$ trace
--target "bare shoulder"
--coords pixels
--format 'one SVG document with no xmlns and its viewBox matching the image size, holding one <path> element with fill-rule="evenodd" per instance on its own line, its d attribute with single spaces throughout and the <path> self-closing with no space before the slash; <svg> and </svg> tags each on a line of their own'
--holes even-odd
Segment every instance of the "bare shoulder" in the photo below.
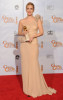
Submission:
<svg viewBox="0 0 63 100">
<path fill-rule="evenodd" d="M 20 18 L 19 22 L 22 23 L 27 19 L 25 18 L 21 19 Z"/>
<path fill-rule="evenodd" d="M 20 19 L 19 22 L 21 25 L 23 21 L 23 19 Z"/>
</svg>

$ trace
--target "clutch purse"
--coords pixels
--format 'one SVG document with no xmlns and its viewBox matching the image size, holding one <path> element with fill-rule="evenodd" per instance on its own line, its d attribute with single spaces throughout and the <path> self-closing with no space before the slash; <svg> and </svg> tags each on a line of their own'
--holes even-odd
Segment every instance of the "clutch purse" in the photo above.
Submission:
<svg viewBox="0 0 63 100">
<path fill-rule="evenodd" d="M 24 37 L 23 35 L 19 36 L 18 35 L 18 39 L 21 43 L 25 42 L 28 42 L 30 38 L 29 39 L 29 34 L 27 32 Z M 25 26 L 23 26 L 23 30 L 26 31 L 27 31 L 27 27 Z"/>
<path fill-rule="evenodd" d="M 24 38 L 26 37 L 21 35 L 19 36 L 18 37 L 19 42 L 24 43 L 26 39 Z"/>
</svg>

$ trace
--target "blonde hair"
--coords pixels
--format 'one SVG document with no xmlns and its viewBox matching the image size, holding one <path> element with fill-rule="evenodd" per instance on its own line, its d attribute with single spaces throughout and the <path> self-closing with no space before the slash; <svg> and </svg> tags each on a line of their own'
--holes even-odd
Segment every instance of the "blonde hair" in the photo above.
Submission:
<svg viewBox="0 0 63 100">
<path fill-rule="evenodd" d="M 35 8 L 35 7 L 33 3 L 32 2 L 28 2 L 26 5 L 26 9 L 28 5 L 32 5 L 33 7 L 33 11 Z"/>
</svg>

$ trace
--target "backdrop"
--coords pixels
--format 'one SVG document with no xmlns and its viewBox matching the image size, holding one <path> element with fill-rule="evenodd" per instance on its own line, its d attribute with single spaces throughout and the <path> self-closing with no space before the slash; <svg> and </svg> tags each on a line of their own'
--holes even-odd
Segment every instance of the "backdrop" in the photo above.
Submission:
<svg viewBox="0 0 63 100">
<path fill-rule="evenodd" d="M 35 16 L 37 14 L 39 14 L 43 19 L 44 36 L 38 37 L 39 49 L 39 61 L 41 69 L 42 70 L 43 68 L 43 72 L 44 74 L 55 73 L 63 73 L 63 10 L 63 0 L 32 0 L 30 1 L 34 3 L 35 7 L 35 10 L 33 14 Z M 20 43 L 18 41 L 17 37 L 19 20 L 22 19 L 27 16 L 26 9 L 26 5 L 30 0 L 17 0 L 0 0 L 0 75 L 16 75 L 21 74 L 21 65 L 20 48 Z"/>
</svg>

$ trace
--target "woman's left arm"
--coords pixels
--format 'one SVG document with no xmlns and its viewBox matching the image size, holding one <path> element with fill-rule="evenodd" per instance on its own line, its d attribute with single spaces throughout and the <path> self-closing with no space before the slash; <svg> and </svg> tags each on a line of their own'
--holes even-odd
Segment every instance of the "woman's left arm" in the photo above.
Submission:
<svg viewBox="0 0 63 100">
<path fill-rule="evenodd" d="M 40 18 L 39 17 L 37 24 L 38 22 L 38 25 L 39 33 L 34 35 L 33 37 L 35 38 L 36 37 L 42 36 L 44 33 L 43 24 L 43 20 L 42 22 Z"/>
</svg>

